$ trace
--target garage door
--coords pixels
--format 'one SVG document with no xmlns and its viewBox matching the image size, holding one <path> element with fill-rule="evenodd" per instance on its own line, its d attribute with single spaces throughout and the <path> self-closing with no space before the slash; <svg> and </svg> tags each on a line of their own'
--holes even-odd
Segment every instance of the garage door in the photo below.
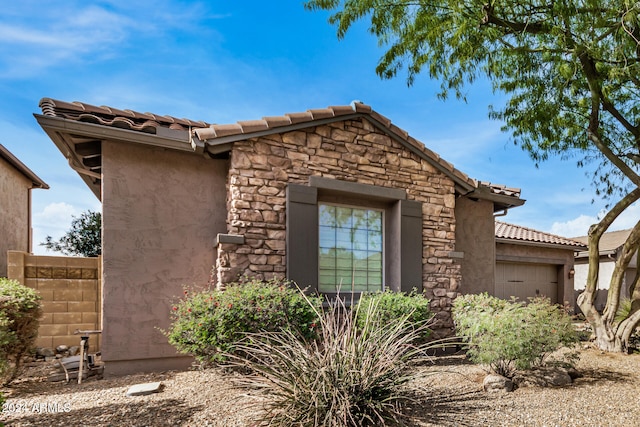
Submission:
<svg viewBox="0 0 640 427">
<path fill-rule="evenodd" d="M 497 262 L 496 267 L 496 272 L 495 295 L 500 298 L 509 299 L 513 296 L 522 301 L 527 301 L 527 298 L 539 296 L 544 296 L 550 298 L 552 303 L 557 303 L 558 287 L 558 266 L 545 264 L 536 264 Z"/>
</svg>

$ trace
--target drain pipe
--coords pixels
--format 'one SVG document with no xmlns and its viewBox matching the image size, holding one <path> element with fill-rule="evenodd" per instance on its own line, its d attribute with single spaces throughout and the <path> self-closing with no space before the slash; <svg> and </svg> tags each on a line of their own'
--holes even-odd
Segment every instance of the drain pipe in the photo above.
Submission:
<svg viewBox="0 0 640 427">
<path fill-rule="evenodd" d="M 494 218 L 505 216 L 507 215 L 508 211 L 507 209 L 504 209 L 502 212 L 494 214 Z"/>
</svg>

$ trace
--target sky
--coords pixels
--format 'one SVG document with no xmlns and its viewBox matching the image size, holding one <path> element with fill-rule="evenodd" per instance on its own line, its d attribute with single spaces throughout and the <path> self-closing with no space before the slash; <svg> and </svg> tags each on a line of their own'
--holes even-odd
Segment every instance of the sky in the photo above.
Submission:
<svg viewBox="0 0 640 427">
<path fill-rule="evenodd" d="M 494 94 L 487 82 L 479 81 L 467 89 L 467 103 L 453 98 L 443 101 L 436 98 L 440 84 L 423 73 L 410 88 L 402 71 L 394 80 L 380 80 L 374 69 L 384 50 L 367 30 L 366 21 L 355 25 L 341 41 L 327 20 L 329 13 L 306 11 L 301 0 L 262 1 L 114 0 L 95 1 L 61 0 L 56 1 L 22 0 L 5 3 L 0 12 L 0 142 L 50 186 L 49 190 L 34 189 L 32 193 L 33 251 L 39 255 L 47 252 L 40 244 L 49 235 L 58 240 L 69 228 L 73 217 L 87 210 L 100 211 L 100 202 L 72 169 L 32 116 L 40 113 L 38 102 L 45 97 L 223 124 L 360 101 L 368 105 L 472 178 L 522 189 L 525 206 L 511 209 L 502 221 L 568 237 L 586 235 L 589 226 L 601 215 L 606 202 L 597 199 L 584 169 L 577 168 L 574 161 L 552 159 L 538 166 L 500 130 L 502 124 L 488 118 L 489 104 L 499 108 L 505 100 L 501 94 Z M 640 216 L 640 205 L 633 205 L 609 230 L 631 228 Z"/>
</svg>

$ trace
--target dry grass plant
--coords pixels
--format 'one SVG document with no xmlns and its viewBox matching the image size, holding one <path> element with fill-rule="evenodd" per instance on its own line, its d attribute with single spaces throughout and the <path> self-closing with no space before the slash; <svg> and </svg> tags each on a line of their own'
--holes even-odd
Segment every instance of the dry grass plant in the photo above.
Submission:
<svg viewBox="0 0 640 427">
<path fill-rule="evenodd" d="M 288 330 L 247 334 L 247 338 L 238 347 L 246 357 L 233 356 L 233 366 L 249 368 L 254 374 L 243 378 L 241 385 L 263 391 L 268 398 L 263 409 L 262 425 L 279 426 L 347 426 L 385 425 L 402 421 L 401 407 L 412 396 L 407 384 L 419 375 L 415 367 L 430 358 L 427 351 L 442 344 L 438 342 L 425 343 L 420 340 L 428 326 L 426 322 L 417 324 L 409 320 L 410 313 L 387 324 L 378 323 L 378 304 L 370 304 L 365 308 L 364 322 L 356 322 L 358 305 L 351 311 L 342 298 L 337 298 L 319 313 L 320 331 L 318 340 L 306 341 Z"/>
</svg>

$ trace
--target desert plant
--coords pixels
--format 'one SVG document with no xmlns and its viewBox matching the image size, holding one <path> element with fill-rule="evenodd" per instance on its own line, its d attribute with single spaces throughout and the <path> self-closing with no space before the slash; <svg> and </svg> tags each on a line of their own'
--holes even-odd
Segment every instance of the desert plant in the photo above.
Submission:
<svg viewBox="0 0 640 427">
<path fill-rule="evenodd" d="M 362 294 L 358 303 L 359 308 L 356 312 L 356 322 L 360 328 L 368 321 L 367 314 L 370 313 L 369 306 L 376 304 L 376 318 L 370 320 L 384 324 L 392 323 L 403 316 L 407 316 L 407 323 L 416 325 L 414 327 L 420 327 L 431 319 L 432 315 L 430 311 L 430 301 L 420 294 L 414 289 L 411 293 L 395 292 L 389 290 Z M 422 333 L 421 340 L 425 340 L 430 336 L 431 332 L 430 328 L 421 328 Z"/>
<path fill-rule="evenodd" d="M 22 369 L 22 358 L 31 351 L 38 335 L 39 319 L 42 313 L 40 302 L 41 297 L 33 289 L 23 286 L 18 281 L 0 278 L 0 378 L 4 384 L 8 384 L 17 378 Z"/>
<path fill-rule="evenodd" d="M 418 344 L 426 324 L 418 326 L 410 320 L 411 313 L 401 315 L 392 322 L 384 323 L 376 321 L 380 313 L 379 300 L 372 300 L 370 304 L 357 306 L 352 312 L 339 297 L 318 313 L 320 330 L 318 340 L 303 339 L 289 330 L 248 334 L 247 339 L 239 345 L 245 357 L 235 356 L 231 359 L 235 365 L 248 367 L 259 375 L 243 378 L 243 386 L 262 389 L 269 398 L 265 405 L 263 423 L 275 426 L 346 426 L 385 425 L 390 421 L 399 421 L 401 404 L 409 397 L 407 383 L 419 374 L 411 367 L 428 358 L 427 351 L 438 344 Z M 310 308 L 316 309 L 312 301 L 307 301 Z M 367 310 L 364 316 L 358 310 Z"/>
<path fill-rule="evenodd" d="M 228 286 L 225 290 L 184 291 L 184 297 L 172 307 L 172 323 L 169 330 L 164 332 L 169 341 L 180 352 L 192 355 L 203 364 L 224 362 L 227 354 L 234 354 L 236 342 L 244 338 L 245 333 L 251 332 L 288 330 L 306 339 L 316 337 L 317 313 L 309 303 L 316 307 L 321 306 L 321 298 L 311 296 L 307 301 L 291 283 L 276 280 L 267 282 L 253 280 Z"/>
<path fill-rule="evenodd" d="M 544 298 L 532 298 L 529 303 L 502 300 L 485 294 L 459 296 L 454 303 L 452 311 L 457 333 L 465 340 L 468 346 L 468 356 L 474 362 L 489 365 L 492 371 L 509 378 L 513 377 L 517 370 L 530 368 L 542 365 L 549 354 L 564 346 L 570 346 L 579 340 L 568 315 Z"/>
</svg>

